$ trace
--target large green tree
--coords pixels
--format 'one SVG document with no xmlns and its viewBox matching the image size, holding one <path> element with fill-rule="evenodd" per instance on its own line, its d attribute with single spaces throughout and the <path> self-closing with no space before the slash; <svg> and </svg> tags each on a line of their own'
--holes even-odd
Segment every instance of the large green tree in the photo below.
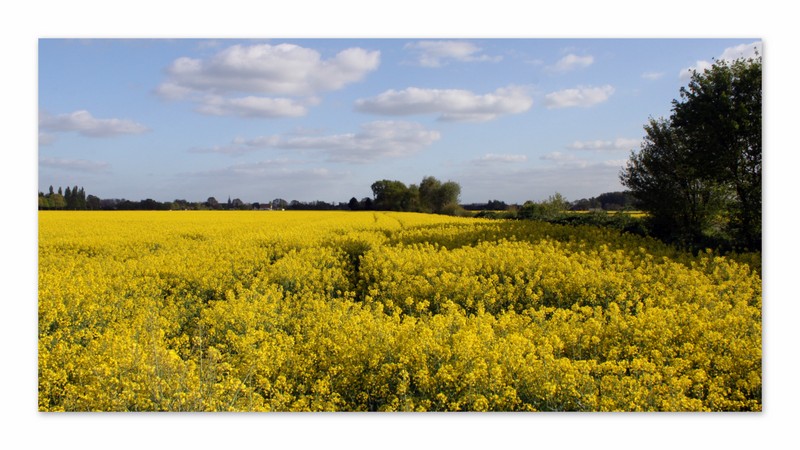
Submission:
<svg viewBox="0 0 800 450">
<path fill-rule="evenodd" d="M 374 182 L 371 186 L 374 198 L 374 208 L 380 210 L 407 211 L 417 211 L 441 214 L 456 209 L 461 190 L 460 185 L 452 181 L 442 182 L 431 176 L 426 176 L 419 185 L 412 184 L 408 186 L 398 180 L 381 180 Z"/>
<path fill-rule="evenodd" d="M 759 56 L 755 59 L 739 59 L 732 62 L 718 61 L 710 68 L 701 73 L 695 73 L 687 87 L 680 89 L 680 99 L 673 101 L 672 124 L 684 133 L 694 164 L 702 169 L 703 177 L 731 187 L 735 199 L 730 212 L 730 228 L 739 243 L 751 248 L 761 248 L 762 192 L 762 62 Z"/>
<path fill-rule="evenodd" d="M 703 244 L 710 238 L 727 240 L 737 246 L 757 250 L 761 248 L 761 116 L 762 66 L 761 57 L 731 61 L 717 61 L 707 70 L 694 73 L 688 85 L 680 90 L 680 98 L 674 100 L 670 119 L 652 120 L 645 126 L 646 136 L 638 153 L 633 153 L 620 177 L 622 182 L 642 204 L 642 208 L 650 212 L 655 232 L 660 236 L 694 245 Z"/>
<path fill-rule="evenodd" d="M 459 183 L 448 181 L 443 183 L 434 177 L 430 176 L 425 176 L 419 186 L 419 201 L 422 211 L 426 212 L 441 213 L 447 205 L 457 204 L 461 190 Z"/>
<path fill-rule="evenodd" d="M 375 181 L 371 186 L 374 197 L 374 208 L 380 210 L 407 211 L 412 201 L 412 193 L 406 185 L 400 181 L 394 180 L 384 180 Z"/>
<path fill-rule="evenodd" d="M 669 240 L 686 244 L 695 244 L 704 240 L 704 236 L 709 236 L 722 226 L 718 221 L 720 213 L 726 206 L 726 191 L 716 183 L 707 181 L 702 175 L 702 169 L 694 163 L 684 135 L 666 119 L 651 120 L 644 128 L 646 135 L 638 153 L 633 152 L 621 176 L 622 183 L 627 186 L 650 214 L 651 226 L 656 235 Z"/>
</svg>

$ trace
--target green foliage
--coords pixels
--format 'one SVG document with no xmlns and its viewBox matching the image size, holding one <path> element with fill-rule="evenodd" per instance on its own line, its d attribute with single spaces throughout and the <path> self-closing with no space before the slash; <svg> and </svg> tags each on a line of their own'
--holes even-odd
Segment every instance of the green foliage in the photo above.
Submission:
<svg viewBox="0 0 800 450">
<path fill-rule="evenodd" d="M 713 66 L 702 73 L 695 73 L 687 87 L 681 88 L 680 99 L 673 102 L 673 123 L 686 136 L 693 163 L 702 170 L 702 177 L 725 186 L 734 200 L 730 213 L 730 229 L 739 244 L 752 248 L 760 248 L 761 243 L 762 151 L 762 61 L 760 56 L 755 59 L 739 59 L 730 63 L 723 61 L 716 61 Z"/>
<path fill-rule="evenodd" d="M 753 249 L 761 248 L 761 145 L 761 77 L 762 65 L 760 56 L 755 59 L 741 59 L 731 62 L 717 61 L 702 73 L 695 72 L 688 86 L 680 89 L 680 100 L 673 100 L 673 112 L 669 119 L 651 120 L 644 128 L 647 134 L 639 152 L 633 154 L 619 178 L 641 203 L 641 207 L 650 213 L 654 233 L 663 238 L 696 247 L 712 242 Z"/>
<path fill-rule="evenodd" d="M 380 180 L 373 183 L 371 187 L 374 197 L 373 207 L 377 210 L 402 211 L 409 212 L 422 212 L 451 215 L 461 214 L 457 204 L 461 189 L 459 184 L 452 181 L 442 182 L 431 176 L 423 177 L 423 179 L 419 186 L 413 184 L 408 186 L 398 180 Z"/>
<path fill-rule="evenodd" d="M 569 208 L 569 202 L 559 193 L 549 196 L 547 200 L 539 202 L 528 201 L 524 203 L 517 213 L 517 217 L 521 219 L 543 220 L 546 221 L 554 220 L 564 215 Z"/>
<path fill-rule="evenodd" d="M 632 154 L 621 176 L 621 180 L 635 195 L 650 214 L 651 228 L 656 235 L 670 241 L 688 245 L 699 242 L 713 230 L 724 228 L 724 210 L 729 204 L 725 189 L 715 182 L 702 176 L 702 167 L 696 166 L 682 130 L 671 125 L 667 120 L 651 120 L 645 128 L 647 134 L 639 152 Z"/>
</svg>

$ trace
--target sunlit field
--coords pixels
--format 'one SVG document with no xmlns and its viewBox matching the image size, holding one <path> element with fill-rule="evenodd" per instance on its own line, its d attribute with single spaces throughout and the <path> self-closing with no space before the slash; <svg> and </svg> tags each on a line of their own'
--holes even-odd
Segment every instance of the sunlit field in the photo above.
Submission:
<svg viewBox="0 0 800 450">
<path fill-rule="evenodd" d="M 683 253 L 655 240 L 590 226 L 565 226 L 529 221 L 484 220 L 409 213 L 258 211 L 39 212 L 39 411 L 761 411 L 762 372 L 760 254 L 727 255 Z"/>
</svg>

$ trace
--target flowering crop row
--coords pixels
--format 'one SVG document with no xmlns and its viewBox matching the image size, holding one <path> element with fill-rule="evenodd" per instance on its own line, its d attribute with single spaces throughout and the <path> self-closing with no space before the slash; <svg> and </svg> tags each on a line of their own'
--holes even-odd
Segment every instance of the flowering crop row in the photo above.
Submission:
<svg viewBox="0 0 800 450">
<path fill-rule="evenodd" d="M 749 411 L 761 409 L 761 296 L 760 255 L 685 254 L 656 241 L 591 227 L 570 227 L 532 222 L 489 221 L 407 213 L 335 212 L 39 212 L 39 409 L 43 411 L 458 411 Z"/>
</svg>

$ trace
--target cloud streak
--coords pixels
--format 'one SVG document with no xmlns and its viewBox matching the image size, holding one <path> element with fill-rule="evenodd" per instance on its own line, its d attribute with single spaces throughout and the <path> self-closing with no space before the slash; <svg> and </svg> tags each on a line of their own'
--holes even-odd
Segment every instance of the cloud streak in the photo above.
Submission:
<svg viewBox="0 0 800 450">
<path fill-rule="evenodd" d="M 416 57 L 416 63 L 423 67 L 435 68 L 447 65 L 450 61 L 463 62 L 499 62 L 503 58 L 499 56 L 491 56 L 481 53 L 481 48 L 472 43 L 465 41 L 451 41 L 422 41 L 406 44 L 404 48 L 414 53 Z"/>
<path fill-rule="evenodd" d="M 548 67 L 548 71 L 556 73 L 563 73 L 579 69 L 585 68 L 593 64 L 594 58 L 592 55 L 580 56 L 573 54 L 568 54 L 553 65 Z"/>
<path fill-rule="evenodd" d="M 47 168 L 70 171 L 76 171 L 88 173 L 100 173 L 109 171 L 111 164 L 104 162 L 91 161 L 80 159 L 67 159 L 44 157 L 39 158 L 39 166 Z"/>
<path fill-rule="evenodd" d="M 401 90 L 388 90 L 372 98 L 358 99 L 355 106 L 357 111 L 376 114 L 401 116 L 406 115 L 437 114 L 439 120 L 462 122 L 483 122 L 493 120 L 503 115 L 523 113 L 532 107 L 533 101 L 525 88 L 514 86 L 508 86 L 487 94 L 476 94 L 470 91 L 455 89 L 427 89 L 412 87 Z"/>
<path fill-rule="evenodd" d="M 618 138 L 614 140 L 601 140 L 579 141 L 575 141 L 568 146 L 567 148 L 574 150 L 608 151 L 627 151 L 637 147 L 641 144 L 640 140 L 625 138 Z"/>
<path fill-rule="evenodd" d="M 216 96 L 207 96 L 200 100 L 196 110 L 203 114 L 221 116 L 232 116 L 258 118 L 299 117 L 307 115 L 308 110 L 307 106 L 317 104 L 318 100 L 313 98 L 300 101 L 293 99 L 249 96 L 236 98 L 229 98 Z"/>
<path fill-rule="evenodd" d="M 528 158 L 527 155 L 521 154 L 499 154 L 489 153 L 481 157 L 472 160 L 471 162 L 478 165 L 503 164 L 513 164 L 526 162 Z"/>
<path fill-rule="evenodd" d="M 427 129 L 418 123 L 398 121 L 377 121 L 363 124 L 358 132 L 318 136 L 262 136 L 250 139 L 237 138 L 229 144 L 219 147 L 190 149 L 192 153 L 217 153 L 235 156 L 266 149 L 275 149 L 305 151 L 320 151 L 327 155 L 327 161 L 351 163 L 369 163 L 380 159 L 405 157 L 417 153 L 441 138 L 439 131 Z"/>
<path fill-rule="evenodd" d="M 558 91 L 550 93 L 545 96 L 545 104 L 548 109 L 552 109 L 572 107 L 580 107 L 587 108 L 605 102 L 614 93 L 615 89 L 609 85 L 605 85 L 600 87 L 582 86 L 575 88 Z"/>
<path fill-rule="evenodd" d="M 39 112 L 39 120 L 40 138 L 42 135 L 41 131 L 60 132 L 76 132 L 83 136 L 95 138 L 99 138 L 110 137 L 129 134 L 139 134 L 149 131 L 147 127 L 141 124 L 131 120 L 114 118 L 108 119 L 100 119 L 93 117 L 87 110 L 79 110 L 71 113 L 56 115 L 52 115 L 45 111 Z M 51 138 L 45 137 L 45 141 Z"/>
</svg>

